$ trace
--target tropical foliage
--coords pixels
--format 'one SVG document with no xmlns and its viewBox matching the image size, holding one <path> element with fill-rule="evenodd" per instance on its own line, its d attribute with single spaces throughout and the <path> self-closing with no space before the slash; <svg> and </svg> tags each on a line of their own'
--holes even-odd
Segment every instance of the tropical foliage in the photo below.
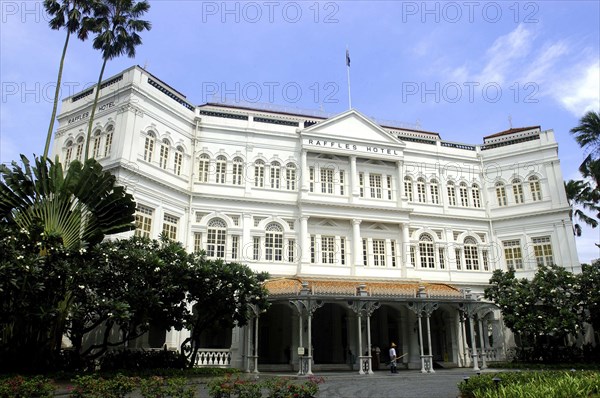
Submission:
<svg viewBox="0 0 600 398">
<path fill-rule="evenodd" d="M 131 58 L 135 56 L 136 47 L 142 43 L 139 33 L 152 28 L 150 22 L 140 19 L 150 8 L 149 3 L 145 0 L 138 2 L 134 0 L 103 0 L 94 5 L 94 16 L 84 18 L 83 26 L 90 31 L 96 32 L 96 36 L 93 40 L 93 48 L 101 51 L 103 60 L 95 91 L 95 95 L 88 127 L 85 154 L 84 159 L 88 159 L 92 128 L 102 80 L 107 62 L 124 54 Z"/>
<path fill-rule="evenodd" d="M 584 355 L 580 352 L 565 350 L 564 347 L 574 343 L 570 337 L 576 336 L 584 330 L 584 323 L 594 323 L 599 304 L 600 274 L 597 266 L 585 266 L 581 274 L 574 274 L 558 266 L 541 266 L 532 280 L 516 278 L 513 268 L 507 271 L 495 270 L 490 281 L 490 287 L 485 290 L 485 297 L 498 305 L 502 313 L 505 325 L 513 331 L 519 340 L 522 360 L 550 362 L 565 360 L 575 360 L 579 358 L 566 358 L 570 356 Z"/>
</svg>

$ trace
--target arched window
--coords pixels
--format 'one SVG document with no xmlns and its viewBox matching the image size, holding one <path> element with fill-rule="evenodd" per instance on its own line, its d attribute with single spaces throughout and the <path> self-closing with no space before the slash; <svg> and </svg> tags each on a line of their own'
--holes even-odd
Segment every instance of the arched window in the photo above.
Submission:
<svg viewBox="0 0 600 398">
<path fill-rule="evenodd" d="M 495 185 L 496 194 L 499 206 L 506 206 L 507 202 L 505 186 L 502 182 L 497 182 Z"/>
<path fill-rule="evenodd" d="M 207 182 L 208 180 L 208 175 L 210 160 L 210 158 L 208 154 L 202 154 L 199 158 L 198 166 L 199 176 L 198 174 L 199 182 Z"/>
<path fill-rule="evenodd" d="M 226 225 L 225 221 L 219 218 L 214 218 L 209 221 L 208 225 L 207 242 L 207 249 L 206 253 L 207 257 L 214 258 L 225 258 L 226 236 Z"/>
<path fill-rule="evenodd" d="M 481 202 L 480 189 L 478 185 L 476 184 L 472 184 L 471 189 L 472 194 L 473 206 L 477 208 L 481 208 Z"/>
<path fill-rule="evenodd" d="M 404 191 L 408 201 L 413 201 L 413 195 L 412 180 L 410 177 L 406 176 L 404 179 Z"/>
<path fill-rule="evenodd" d="M 219 155 L 216 159 L 216 170 L 215 168 L 216 174 L 216 183 L 223 184 L 225 183 L 226 175 L 226 163 L 227 165 L 226 157 L 222 155 Z"/>
<path fill-rule="evenodd" d="M 456 192 L 455 185 L 453 181 L 449 181 L 448 180 L 447 185 L 448 204 L 452 206 L 456 206 Z"/>
<path fill-rule="evenodd" d="M 281 166 L 279 162 L 275 161 L 273 161 L 270 166 L 270 187 L 274 189 L 279 189 L 280 187 L 281 170 Z"/>
<path fill-rule="evenodd" d="M 469 205 L 468 188 L 466 183 L 462 181 L 459 185 L 459 192 L 461 204 L 461 206 L 466 207 L 470 206 Z"/>
<path fill-rule="evenodd" d="M 163 169 L 167 169 L 168 165 L 169 151 L 170 144 L 168 140 L 164 139 L 161 144 L 159 156 L 159 166 Z"/>
<path fill-rule="evenodd" d="M 264 187 L 264 173 L 265 165 L 264 161 L 259 159 L 255 161 L 254 169 L 255 173 L 254 186 L 259 187 Z"/>
<path fill-rule="evenodd" d="M 101 131 L 100 130 L 96 130 L 93 135 L 94 136 L 93 141 L 93 143 L 92 156 L 97 159 L 100 158 Z"/>
<path fill-rule="evenodd" d="M 523 190 L 522 183 L 520 179 L 513 179 L 512 181 L 512 185 L 515 202 L 516 204 L 520 204 L 524 202 Z"/>
<path fill-rule="evenodd" d="M 112 149 L 112 145 L 114 129 L 112 125 L 108 125 L 106 129 L 107 131 L 105 140 L 104 151 L 104 155 L 105 157 L 109 156 Z"/>
<path fill-rule="evenodd" d="M 180 146 L 178 146 L 174 155 L 174 173 L 179 176 L 181 173 L 182 166 L 183 160 L 183 155 L 184 149 Z"/>
<path fill-rule="evenodd" d="M 66 144 L 66 148 L 64 162 L 65 166 L 69 166 L 68 165 L 71 161 L 72 154 L 73 150 L 73 141 L 69 140 Z"/>
<path fill-rule="evenodd" d="M 145 139 L 144 154 L 144 160 L 148 162 L 151 162 L 153 157 L 153 153 L 155 144 L 155 134 L 152 132 L 148 132 L 148 133 Z"/>
<path fill-rule="evenodd" d="M 83 137 L 79 137 L 77 140 L 76 155 L 76 159 L 83 161 L 83 155 L 84 143 L 84 139 Z"/>
<path fill-rule="evenodd" d="M 289 190 L 295 190 L 296 188 L 296 166 L 295 164 L 290 162 L 286 166 L 286 189 Z"/>
<path fill-rule="evenodd" d="M 235 157 L 233 160 L 232 172 L 233 176 L 233 184 L 236 185 L 242 185 L 243 167 L 243 159 L 239 157 Z"/>
<path fill-rule="evenodd" d="M 435 268 L 434 249 L 433 240 L 432 236 L 426 233 L 422 233 L 419 238 L 419 250 L 420 264 L 422 268 Z"/>
<path fill-rule="evenodd" d="M 426 202 L 426 198 L 425 181 L 423 178 L 418 178 L 416 182 L 417 192 L 417 201 L 421 203 L 425 203 Z"/>
<path fill-rule="evenodd" d="M 538 201 L 542 200 L 542 194 L 540 182 L 537 176 L 530 176 L 528 180 L 531 192 L 533 202 L 534 201 Z"/>
<path fill-rule="evenodd" d="M 439 204 L 439 194 L 438 181 L 435 179 L 431 179 L 430 182 L 430 189 L 431 203 L 435 204 Z"/>
<path fill-rule="evenodd" d="M 273 222 L 266 225 L 265 244 L 265 259 L 268 261 L 275 261 L 279 262 L 283 260 L 283 227 L 277 223 Z"/>
<path fill-rule="evenodd" d="M 475 239 L 471 237 L 467 237 L 464 241 L 464 246 L 465 266 L 467 270 L 479 270 L 479 261 L 477 243 Z"/>
</svg>

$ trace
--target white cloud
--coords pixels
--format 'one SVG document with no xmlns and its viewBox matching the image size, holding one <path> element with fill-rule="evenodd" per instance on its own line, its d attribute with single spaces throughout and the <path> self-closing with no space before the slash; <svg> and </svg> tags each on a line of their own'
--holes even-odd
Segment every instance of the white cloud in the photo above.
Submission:
<svg viewBox="0 0 600 398">
<path fill-rule="evenodd" d="M 554 97 L 569 111 L 578 117 L 591 110 L 597 111 L 600 110 L 600 62 L 585 65 L 581 65 L 576 68 L 577 72 L 571 79 L 564 81 L 554 90 Z"/>
<path fill-rule="evenodd" d="M 505 35 L 498 37 L 486 54 L 487 62 L 484 68 L 478 75 L 476 80 L 480 82 L 494 82 L 501 84 L 505 81 L 508 74 L 514 66 L 515 61 L 521 60 L 529 54 L 535 37 L 534 32 L 525 28 L 521 23 L 517 28 Z"/>
</svg>

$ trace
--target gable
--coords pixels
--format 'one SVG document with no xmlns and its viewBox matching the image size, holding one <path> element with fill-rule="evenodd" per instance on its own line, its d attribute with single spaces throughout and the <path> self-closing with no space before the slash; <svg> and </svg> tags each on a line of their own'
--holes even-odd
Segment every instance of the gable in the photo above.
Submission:
<svg viewBox="0 0 600 398">
<path fill-rule="evenodd" d="M 302 136 L 333 140 L 363 141 L 367 143 L 390 145 L 404 147 L 403 143 L 366 117 L 354 110 L 351 110 L 346 112 L 303 130 Z"/>
</svg>

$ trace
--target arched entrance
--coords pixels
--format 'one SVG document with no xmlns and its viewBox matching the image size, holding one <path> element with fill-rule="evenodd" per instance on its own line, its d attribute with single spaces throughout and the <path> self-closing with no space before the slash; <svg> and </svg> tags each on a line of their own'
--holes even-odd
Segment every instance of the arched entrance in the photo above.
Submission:
<svg viewBox="0 0 600 398">
<path fill-rule="evenodd" d="M 260 316 L 259 329 L 258 362 L 261 364 L 290 364 L 291 358 L 291 350 L 293 349 L 292 338 L 292 328 L 289 326 L 293 324 L 292 311 L 288 303 L 273 303 L 266 312 Z"/>
<path fill-rule="evenodd" d="M 349 310 L 340 304 L 330 303 L 326 303 L 313 314 L 312 325 L 312 336 L 313 356 L 315 364 L 342 364 L 349 363 L 348 358 L 350 347 L 350 343 L 348 334 L 349 320 Z"/>
</svg>

